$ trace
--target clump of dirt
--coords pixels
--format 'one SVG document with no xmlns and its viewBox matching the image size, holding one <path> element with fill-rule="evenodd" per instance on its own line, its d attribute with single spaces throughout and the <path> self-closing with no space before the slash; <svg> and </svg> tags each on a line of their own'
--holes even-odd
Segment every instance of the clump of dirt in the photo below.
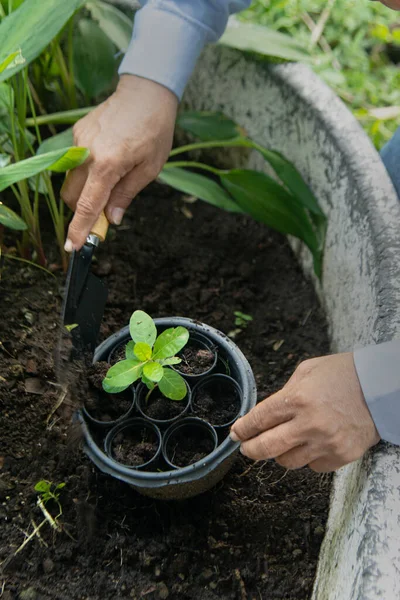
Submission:
<svg viewBox="0 0 400 600">
<path fill-rule="evenodd" d="M 237 389 L 229 381 L 223 382 L 217 382 L 211 381 L 200 387 L 194 395 L 192 403 L 193 411 L 197 416 L 209 422 L 213 425 L 220 426 L 231 422 L 236 416 L 240 409 L 241 399 Z"/>
<path fill-rule="evenodd" d="M 155 433 L 149 427 L 135 428 L 125 429 L 117 434 L 112 443 L 111 451 L 114 458 L 121 463 L 133 467 L 137 467 L 143 465 L 151 460 L 156 454 L 158 447 L 158 439 Z"/>
<path fill-rule="evenodd" d="M 142 396 L 140 400 L 140 404 L 142 412 L 149 417 L 156 420 L 163 421 L 174 419 L 184 411 L 187 405 L 187 396 L 181 401 L 177 401 L 169 399 L 162 395 L 161 391 L 157 388 L 155 388 L 146 401 L 147 389 L 142 391 Z"/>
<path fill-rule="evenodd" d="M 171 463 L 178 467 L 183 467 L 188 466 L 204 458 L 212 452 L 214 448 L 214 442 L 209 434 L 202 428 L 185 426 L 177 430 L 173 433 L 168 441 L 166 452 Z"/>
<path fill-rule="evenodd" d="M 208 371 L 212 366 L 215 359 L 215 355 L 211 350 L 193 345 L 188 344 L 179 354 L 178 357 L 182 359 L 182 362 L 174 367 L 180 372 L 186 375 L 199 375 Z"/>
</svg>

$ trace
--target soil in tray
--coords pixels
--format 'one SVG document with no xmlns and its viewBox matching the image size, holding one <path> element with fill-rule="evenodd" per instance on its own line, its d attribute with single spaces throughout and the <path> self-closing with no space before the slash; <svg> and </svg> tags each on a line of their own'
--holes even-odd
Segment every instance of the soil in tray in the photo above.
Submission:
<svg viewBox="0 0 400 600">
<path fill-rule="evenodd" d="M 73 386 L 53 416 L 49 416 L 60 401 L 53 354 L 60 332 L 59 318 L 64 278 L 55 279 L 38 270 L 12 261 L 4 261 L 0 286 L 0 410 L 0 560 L 3 564 L 3 600 L 19 600 L 21 592 L 37 600 L 158 600 L 168 595 L 168 600 L 260 600 L 305 600 L 309 599 L 328 509 L 330 477 L 305 468 L 287 472 L 273 461 L 254 464 L 240 455 L 231 471 L 216 488 L 185 502 L 160 502 L 141 496 L 125 484 L 100 473 L 81 451 L 79 433 L 70 423 L 75 406 L 84 401 L 79 386 Z M 152 186 L 131 205 L 122 228 L 99 248 L 97 267 L 106 276 L 109 292 L 100 341 L 127 324 L 134 309 L 142 309 L 154 316 L 183 315 L 209 324 L 226 333 L 234 329 L 235 310 L 252 315 L 253 321 L 234 339 L 252 364 L 257 383 L 259 401 L 282 387 L 300 360 L 329 352 L 326 323 L 311 284 L 304 279 L 285 238 L 241 215 L 224 213 L 200 202 L 189 205 L 193 218 L 187 219 L 187 204 L 162 186 Z M 66 484 L 61 493 L 63 531 L 57 534 L 46 523 L 39 532 L 47 547 L 36 536 L 9 561 L 26 538 L 23 532 L 32 532 L 32 518 L 37 524 L 44 518 L 36 503 L 35 483 L 43 479 Z M 56 261 L 53 236 L 45 239 L 50 264 Z M 69 386 L 74 383 L 75 371 L 66 373 Z M 53 231 L 42 214 L 43 231 Z M 5 237 L 5 244 L 12 245 L 12 239 Z"/>
<path fill-rule="evenodd" d="M 158 439 L 154 432 L 144 426 L 140 429 L 125 430 L 117 434 L 112 443 L 112 454 L 115 460 L 125 465 L 134 466 L 140 466 L 150 461 L 156 454 L 158 446 Z"/>
<path fill-rule="evenodd" d="M 171 400 L 163 396 L 156 387 L 150 395 L 147 401 L 143 399 L 141 407 L 144 414 L 153 419 L 162 421 L 176 418 L 179 415 L 183 412 L 187 404 L 187 397 L 181 401 L 177 401 Z"/>
<path fill-rule="evenodd" d="M 128 412 L 131 407 L 133 400 L 132 392 L 129 389 L 119 394 L 109 394 L 102 389 L 102 382 L 110 366 L 107 362 L 97 362 L 89 369 L 88 380 L 89 384 L 87 393 L 87 397 L 84 403 L 85 408 L 92 418 L 99 421 L 106 422 L 114 421 Z"/>
<path fill-rule="evenodd" d="M 223 425 L 232 421 L 236 416 L 240 409 L 240 398 L 238 393 L 232 385 L 219 383 L 212 385 L 206 385 L 200 388 L 193 400 L 193 412 L 199 417 L 209 422 L 213 425 Z"/>
<path fill-rule="evenodd" d="M 126 360 L 126 345 L 125 343 L 118 347 L 117 347 L 110 357 L 110 365 L 107 366 L 113 365 L 122 360 Z"/>
<path fill-rule="evenodd" d="M 213 451 L 214 447 L 213 441 L 204 431 L 195 429 L 185 429 L 176 431 L 171 437 L 168 444 L 168 458 L 175 466 L 184 467 L 192 464 L 204 458 Z"/>
<path fill-rule="evenodd" d="M 194 345 L 190 345 L 190 342 L 178 355 L 183 361 L 175 367 L 178 371 L 186 375 L 198 375 L 207 372 L 212 366 L 215 359 L 215 355 L 211 350 L 204 348 L 200 348 Z"/>
</svg>

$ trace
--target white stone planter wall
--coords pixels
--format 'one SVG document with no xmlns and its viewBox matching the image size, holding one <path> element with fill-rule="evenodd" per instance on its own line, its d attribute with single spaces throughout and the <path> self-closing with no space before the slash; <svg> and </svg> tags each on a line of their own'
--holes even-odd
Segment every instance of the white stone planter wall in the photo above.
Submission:
<svg viewBox="0 0 400 600">
<path fill-rule="evenodd" d="M 241 124 L 256 141 L 280 152 L 293 161 L 315 193 L 329 218 L 322 285 L 316 284 L 328 316 L 333 351 L 345 351 L 360 345 L 389 340 L 400 333 L 400 204 L 379 156 L 353 116 L 327 86 L 304 65 L 270 65 L 232 50 L 213 46 L 205 52 L 183 100 L 186 107 L 203 110 L 220 110 Z M 400 450 L 383 444 L 360 461 L 343 469 L 336 475 L 326 536 L 322 547 L 313 600 L 394 600 L 400 597 Z M 294 246 L 306 271 L 311 272 L 308 251 L 295 242 Z M 248 165 L 260 167 L 263 161 L 255 154 L 250 156 Z"/>
</svg>

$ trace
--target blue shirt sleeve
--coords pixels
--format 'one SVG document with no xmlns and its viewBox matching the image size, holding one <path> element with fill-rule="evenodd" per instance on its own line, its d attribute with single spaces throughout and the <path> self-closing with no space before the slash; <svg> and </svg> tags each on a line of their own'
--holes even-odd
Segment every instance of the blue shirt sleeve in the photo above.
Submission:
<svg viewBox="0 0 400 600">
<path fill-rule="evenodd" d="M 242 10 L 251 4 L 251 0 L 141 0 L 142 8 L 136 13 L 132 40 L 119 69 L 119 74 L 132 74 L 152 80 L 163 85 L 172 91 L 180 99 L 205 43 L 217 41 L 224 31 L 230 14 Z"/>
<path fill-rule="evenodd" d="M 357 373 L 365 399 L 381 439 L 400 446 L 400 340 L 393 341 L 360 349 L 354 351 L 354 360 Z"/>
</svg>

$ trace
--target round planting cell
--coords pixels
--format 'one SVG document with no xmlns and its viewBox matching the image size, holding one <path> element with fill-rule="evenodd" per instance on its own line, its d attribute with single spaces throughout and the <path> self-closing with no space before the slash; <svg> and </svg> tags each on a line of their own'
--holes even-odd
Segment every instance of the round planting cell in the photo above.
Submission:
<svg viewBox="0 0 400 600">
<path fill-rule="evenodd" d="M 192 449 L 195 460 L 187 459 L 188 464 L 184 466 L 184 457 L 175 454 L 175 458 L 168 453 L 163 461 L 159 455 L 155 463 L 145 463 L 136 467 L 127 462 L 122 445 L 113 447 L 110 442 L 118 444 L 121 438 L 115 438 L 124 431 L 124 426 L 132 420 L 123 420 L 107 434 L 103 452 L 103 445 L 90 420 L 83 414 L 79 415 L 85 439 L 85 451 L 94 463 L 101 471 L 127 483 L 141 493 L 155 498 L 170 499 L 179 499 L 191 497 L 210 489 L 227 473 L 234 461 L 240 445 L 232 441 L 228 435 L 224 435 L 222 441 L 218 444 L 218 436 L 211 424 L 193 416 L 187 416 L 190 409 L 190 398 L 193 386 L 214 377 L 225 377 L 221 375 L 208 375 L 210 367 L 206 372 L 191 378 L 189 374 L 182 373 L 188 386 L 188 405 L 171 425 L 167 420 L 157 420 L 158 428 L 143 409 L 143 402 L 136 402 L 133 415 L 159 430 L 163 445 L 177 426 L 179 432 L 181 423 L 202 423 L 202 434 L 207 429 L 206 437 L 212 431 L 212 437 L 197 440 L 199 447 Z M 159 334 L 169 327 L 183 326 L 189 330 L 190 338 L 201 341 L 205 349 L 213 349 L 214 357 L 211 369 L 215 368 L 218 361 L 231 376 L 227 378 L 240 394 L 240 403 L 235 412 L 237 417 L 246 414 L 256 404 L 256 388 L 253 374 L 248 361 L 236 345 L 225 335 L 213 328 L 193 320 L 177 317 L 154 319 Z M 107 361 L 114 348 L 123 348 L 130 339 L 128 326 L 101 343 L 95 352 L 94 361 Z M 140 383 L 136 389 L 137 400 L 142 397 L 147 389 Z M 188 458 L 190 448 L 185 449 Z M 176 433 L 176 440 L 182 433 Z M 234 420 L 234 414 L 229 421 Z"/>
<path fill-rule="evenodd" d="M 86 401 L 82 411 L 86 419 L 94 426 L 98 428 L 109 428 L 127 419 L 133 414 L 135 407 L 135 399 L 136 393 L 134 388 L 129 388 L 123 392 L 116 394 L 108 394 L 104 391 L 94 390 Z"/>
<path fill-rule="evenodd" d="M 214 428 L 207 422 L 195 417 L 188 417 L 172 425 L 165 433 L 163 438 L 162 449 L 163 457 L 167 464 L 174 468 L 179 468 L 191 465 L 202 460 L 214 451 L 218 444 L 218 437 Z"/>
<path fill-rule="evenodd" d="M 184 399 L 179 401 L 169 399 L 164 396 L 157 387 L 149 393 L 148 387 L 141 383 L 137 389 L 136 395 L 137 399 L 136 403 L 136 407 L 138 411 L 143 417 L 152 422 L 161 425 L 167 425 L 183 416 L 187 411 L 190 405 L 191 395 L 191 391 L 189 385 L 185 382 L 187 386 L 187 393 Z"/>
<path fill-rule="evenodd" d="M 216 346 L 209 341 L 205 336 L 196 333 L 192 333 L 187 344 L 184 348 L 177 356 L 183 361 L 173 368 L 190 380 L 197 379 L 212 372 L 217 364 L 218 355 Z"/>
<path fill-rule="evenodd" d="M 146 469 L 157 468 L 157 463 L 161 450 L 161 434 L 157 426 L 141 418 L 132 418 L 115 426 L 107 435 L 104 446 L 106 454 L 112 459 L 118 463 L 127 467 L 139 469 Z"/>
<path fill-rule="evenodd" d="M 191 406 L 194 414 L 199 417 L 206 420 L 212 425 L 220 428 L 229 426 L 235 421 L 239 414 L 242 401 L 242 392 L 239 385 L 232 377 L 222 374 L 214 374 L 200 381 L 195 387 L 193 391 Z"/>
</svg>

